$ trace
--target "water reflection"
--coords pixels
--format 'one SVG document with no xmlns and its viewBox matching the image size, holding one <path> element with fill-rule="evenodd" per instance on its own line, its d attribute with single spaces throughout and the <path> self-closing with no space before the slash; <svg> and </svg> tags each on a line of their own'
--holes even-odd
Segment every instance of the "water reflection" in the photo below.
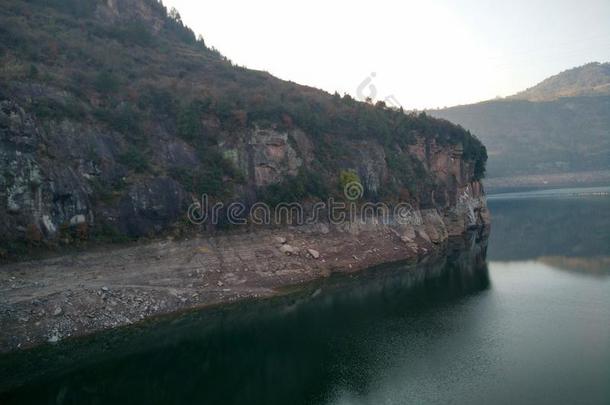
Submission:
<svg viewBox="0 0 610 405">
<path fill-rule="evenodd" d="M 543 257 L 590 258 L 610 256 L 610 198 L 601 196 L 591 197 L 541 198 L 490 200 L 489 204 L 493 219 L 492 230 L 490 240 L 489 259 L 493 261 L 511 261 L 536 259 Z"/>
<path fill-rule="evenodd" d="M 0 359 L 0 392 L 0 403 L 7 404 L 50 403 L 73 404 L 104 403 L 132 403 L 135 394 L 138 403 L 163 404 L 183 403 L 264 404 L 327 403 L 344 395 L 361 396 L 368 394 L 386 369 L 418 360 L 418 348 L 434 349 L 436 337 L 446 336 L 458 318 L 437 318 L 438 314 L 453 310 L 455 305 L 488 289 L 490 285 L 485 259 L 487 242 L 477 234 L 450 247 L 446 255 L 430 259 L 417 265 L 407 264 L 380 267 L 354 276 L 331 278 L 298 293 L 279 299 L 190 314 L 144 327 L 109 333 L 79 342 L 75 342 Z M 467 329 L 478 322 L 478 317 L 459 316 L 459 327 Z M 408 354 L 401 353 L 406 346 L 410 348 Z"/>
</svg>

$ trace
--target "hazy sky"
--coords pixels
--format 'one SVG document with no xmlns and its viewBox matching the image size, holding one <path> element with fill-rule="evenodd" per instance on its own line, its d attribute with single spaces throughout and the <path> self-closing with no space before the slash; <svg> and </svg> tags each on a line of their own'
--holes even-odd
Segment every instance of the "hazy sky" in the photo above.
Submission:
<svg viewBox="0 0 610 405">
<path fill-rule="evenodd" d="M 218 1 L 164 0 L 164 5 L 179 9 L 184 22 L 235 63 L 254 69 L 266 70 L 278 77 L 333 92 L 348 93 L 359 98 L 374 94 L 377 100 L 392 96 L 406 109 L 423 109 L 475 102 L 515 93 L 563 70 L 593 61 L 610 61 L 610 0 L 466 0 L 342 1 L 230 0 Z M 363 83 L 372 73 L 376 74 L 370 82 Z"/>
</svg>

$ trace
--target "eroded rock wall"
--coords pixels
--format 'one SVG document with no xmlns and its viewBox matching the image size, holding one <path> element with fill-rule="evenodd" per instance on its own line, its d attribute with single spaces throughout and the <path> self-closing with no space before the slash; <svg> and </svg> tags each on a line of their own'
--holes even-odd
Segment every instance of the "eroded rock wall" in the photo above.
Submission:
<svg viewBox="0 0 610 405">
<path fill-rule="evenodd" d="M 129 151 L 135 147 L 122 135 L 95 124 L 68 120 L 41 120 L 23 107 L 33 97 L 55 98 L 59 103 L 69 102 L 69 94 L 44 86 L 16 85 L 15 97 L 4 97 L 0 103 L 0 236 L 4 242 L 12 240 L 59 241 L 66 232 L 85 238 L 90 230 L 111 226 L 114 232 L 131 237 L 150 236 L 167 231 L 177 222 L 184 221 L 187 206 L 200 197 L 187 191 L 185 185 L 170 175 L 177 168 L 187 172 L 197 169 L 202 163 L 202 154 L 162 125 L 150 130 L 146 157 L 151 162 L 144 173 L 135 173 L 130 168 Z M 416 157 L 434 183 L 410 201 L 423 217 L 430 217 L 422 231 L 433 241 L 446 239 L 447 235 L 461 234 L 468 228 L 489 224 L 489 218 L 482 185 L 473 179 L 473 164 L 463 159 L 462 145 L 440 145 L 433 139 L 421 137 L 414 144 L 399 153 Z M 321 152 L 310 134 L 296 128 L 282 130 L 277 128 L 244 128 L 230 131 L 222 130 L 213 116 L 202 120 L 203 131 L 218 133 L 223 156 L 243 174 L 246 183 L 237 191 L 243 195 L 249 190 L 257 190 L 283 181 L 298 174 L 303 169 L 316 170 L 315 160 Z M 375 197 L 398 174 L 389 169 L 385 148 L 376 141 L 342 139 L 342 153 L 336 164 L 338 169 L 352 170 L 358 174 L 367 193 Z M 405 231 L 408 240 L 412 232 Z M 338 173 L 324 174 L 338 177 Z"/>
</svg>

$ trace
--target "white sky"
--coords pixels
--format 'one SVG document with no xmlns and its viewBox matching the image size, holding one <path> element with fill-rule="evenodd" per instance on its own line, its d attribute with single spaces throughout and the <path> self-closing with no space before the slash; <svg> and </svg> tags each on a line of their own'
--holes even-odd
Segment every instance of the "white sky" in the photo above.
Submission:
<svg viewBox="0 0 610 405">
<path fill-rule="evenodd" d="M 475 102 L 513 94 L 563 70 L 594 61 L 610 61 L 610 0 L 406 0 L 402 1 L 316 0 L 293 2 L 286 0 L 220 0 L 214 1 L 164 0 L 165 6 L 178 8 L 184 22 L 204 38 L 208 46 L 213 46 L 235 63 L 254 69 L 265 70 L 280 78 L 360 98 L 367 96 L 376 91 L 376 100 L 392 96 L 406 109 L 434 108 Z M 358 86 L 374 72 L 370 86 Z"/>
</svg>

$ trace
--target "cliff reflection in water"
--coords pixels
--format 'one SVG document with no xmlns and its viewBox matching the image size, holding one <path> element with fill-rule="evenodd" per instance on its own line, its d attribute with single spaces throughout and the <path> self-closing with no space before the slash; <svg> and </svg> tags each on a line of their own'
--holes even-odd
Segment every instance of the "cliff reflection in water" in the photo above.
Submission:
<svg viewBox="0 0 610 405">
<path fill-rule="evenodd" d="M 16 370 L 11 376 L 2 376 L 3 383 L 21 387 L 0 395 L 2 404 L 22 404 L 55 401 L 59 403 L 130 403 L 135 392 L 139 403 L 176 403 L 273 404 L 324 403 L 332 400 L 339 388 L 365 395 L 372 382 L 393 362 L 404 364 L 404 359 L 393 359 L 391 353 L 407 345 L 434 344 L 435 326 L 429 317 L 439 310 L 488 289 L 490 285 L 485 259 L 487 241 L 475 234 L 468 239 L 455 242 L 446 254 L 415 265 L 404 264 L 380 267 L 349 277 L 333 277 L 294 294 L 273 300 L 237 305 L 231 308 L 202 311 L 152 325 L 144 329 L 113 332 L 86 341 L 67 343 L 52 349 L 43 349 L 13 357 L 0 368 Z M 468 328 L 467 318 L 461 317 L 462 327 Z"/>
</svg>

